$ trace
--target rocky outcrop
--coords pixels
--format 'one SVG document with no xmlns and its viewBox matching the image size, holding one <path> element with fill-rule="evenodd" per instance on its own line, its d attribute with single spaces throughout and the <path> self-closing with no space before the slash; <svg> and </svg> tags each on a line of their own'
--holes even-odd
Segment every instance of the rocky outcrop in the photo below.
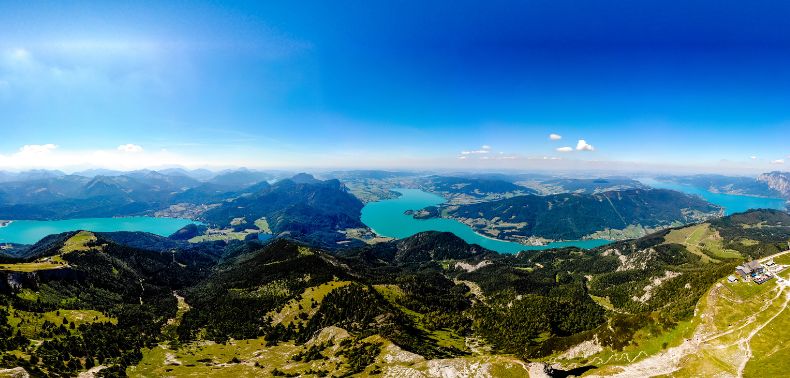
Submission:
<svg viewBox="0 0 790 378">
<path fill-rule="evenodd" d="M 85 278 L 86 273 L 69 268 L 62 268 L 60 269 L 49 269 L 30 272 L 21 272 L 0 270 L 0 292 L 5 293 L 11 293 L 26 288 L 37 290 L 40 283 L 62 280 L 74 280 L 78 281 Z"/>
<path fill-rule="evenodd" d="M 785 198 L 790 199 L 790 172 L 772 171 L 774 172 L 765 173 L 761 174 L 757 179 L 758 181 L 766 183 L 769 187 L 777 191 Z"/>
</svg>

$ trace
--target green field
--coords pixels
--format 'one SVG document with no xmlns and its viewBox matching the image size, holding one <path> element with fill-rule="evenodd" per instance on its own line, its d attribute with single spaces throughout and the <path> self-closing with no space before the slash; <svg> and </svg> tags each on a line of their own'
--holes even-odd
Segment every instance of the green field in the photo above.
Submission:
<svg viewBox="0 0 790 378">
<path fill-rule="evenodd" d="M 41 270 L 56 269 L 60 269 L 66 267 L 66 265 L 57 263 L 53 261 L 44 261 L 40 262 L 23 263 L 9 264 L 0 264 L 0 270 L 20 272 L 32 272 Z"/>
<path fill-rule="evenodd" d="M 724 248 L 722 239 L 717 232 L 711 229 L 709 224 L 705 223 L 670 231 L 665 237 L 665 243 L 671 243 L 684 245 L 691 252 L 701 257 L 702 261 L 707 262 L 717 262 L 723 259 L 734 259 L 742 257 L 740 253 L 734 250 Z"/>
<path fill-rule="evenodd" d="M 211 342 L 199 342 L 188 344 L 177 350 L 172 350 L 163 346 L 143 350 L 143 359 L 138 365 L 127 369 L 127 374 L 132 377 L 160 377 L 167 376 L 190 377 L 248 377 L 269 376 L 272 369 L 277 366 L 285 366 L 290 358 L 299 348 L 290 343 L 283 343 L 274 347 L 266 347 L 263 339 L 233 341 L 226 344 L 218 344 Z"/>
<path fill-rule="evenodd" d="M 97 241 L 96 237 L 93 233 L 86 231 L 80 231 L 66 241 L 61 249 L 61 253 L 68 253 L 76 251 L 86 251 L 90 249 L 88 243 Z"/>
<path fill-rule="evenodd" d="M 64 317 L 69 325 L 72 321 L 76 327 L 82 324 L 101 322 L 108 322 L 116 324 L 118 320 L 109 317 L 101 312 L 93 310 L 64 310 L 52 311 L 41 313 L 35 313 L 9 308 L 9 313 L 8 322 L 16 330 L 20 330 L 24 336 L 33 339 L 38 338 L 43 325 L 46 320 L 60 326 L 63 322 Z"/>
<path fill-rule="evenodd" d="M 202 235 L 196 236 L 188 240 L 191 243 L 198 243 L 210 241 L 244 240 L 249 235 L 261 232 L 271 234 L 272 232 L 266 218 L 260 218 L 255 221 L 254 224 L 256 228 L 248 228 L 242 231 L 235 231 L 231 228 L 223 229 L 209 229 Z M 244 218 L 236 218 L 231 221 L 231 225 L 236 226 L 247 223 Z"/>
<path fill-rule="evenodd" d="M 96 237 L 93 233 L 85 231 L 81 231 L 76 234 L 67 240 L 61 248 L 59 255 L 44 257 L 32 262 L 5 264 L 0 264 L 0 270 L 23 272 L 32 272 L 40 270 L 57 269 L 68 267 L 68 263 L 62 258 L 62 255 L 77 251 L 84 251 L 91 250 L 87 243 L 97 241 Z"/>
<path fill-rule="evenodd" d="M 272 232 L 268 223 L 268 222 L 265 217 L 259 219 L 254 222 L 255 226 L 261 231 L 265 233 L 271 234 Z"/>
</svg>

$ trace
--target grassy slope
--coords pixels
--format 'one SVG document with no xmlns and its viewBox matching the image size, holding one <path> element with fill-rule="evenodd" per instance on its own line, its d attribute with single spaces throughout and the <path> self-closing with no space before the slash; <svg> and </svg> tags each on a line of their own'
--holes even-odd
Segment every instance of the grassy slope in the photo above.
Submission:
<svg viewBox="0 0 790 378">
<path fill-rule="evenodd" d="M 340 340 L 351 337 L 346 331 L 335 327 L 330 327 L 321 331 L 320 335 L 300 346 L 290 342 L 282 342 L 277 345 L 267 345 L 263 338 L 248 340 L 232 340 L 226 344 L 218 344 L 211 342 L 193 342 L 177 348 L 165 344 L 143 351 L 143 359 L 137 366 L 128 368 L 127 372 L 131 377 L 165 376 L 204 377 L 246 377 L 269 376 L 274 367 L 287 373 L 305 376 L 320 376 L 311 372 L 321 370 L 332 372 L 342 372 L 348 369 L 346 356 L 338 354 Z M 442 360 L 426 360 L 418 355 L 405 352 L 386 339 L 374 334 L 361 341 L 381 344 L 381 351 L 374 362 L 362 372 L 363 376 L 390 373 L 411 376 L 433 371 L 442 366 L 461 371 L 506 377 L 521 377 L 526 375 L 526 364 L 516 359 L 505 356 L 481 355 Z M 318 305 L 333 290 L 348 285 L 350 281 L 332 281 L 324 284 L 308 288 L 297 298 L 289 302 L 277 311 L 269 314 L 273 323 L 287 324 L 302 321 L 299 316 L 310 318 L 315 312 L 314 303 Z M 397 304 L 397 298 L 402 294 L 396 285 L 377 285 L 376 289 L 389 301 L 418 321 L 421 315 Z M 333 341 L 320 352 L 327 358 L 306 362 L 293 360 L 293 355 L 308 350 L 311 345 Z M 466 349 L 463 338 L 441 330 L 431 332 L 424 330 L 440 344 Z"/>
<path fill-rule="evenodd" d="M 60 325 L 64 318 L 69 322 L 74 322 L 76 327 L 82 324 L 101 322 L 110 322 L 116 325 L 117 319 L 108 317 L 101 312 L 93 310 L 67 310 L 51 311 L 43 313 L 35 313 L 9 308 L 9 323 L 15 330 L 21 330 L 22 335 L 31 339 L 35 339 L 39 337 L 39 333 L 44 322 L 47 321 Z"/>
<path fill-rule="evenodd" d="M 0 264 L 0 270 L 19 272 L 31 272 L 40 270 L 57 269 L 68 267 L 68 264 L 62 259 L 62 255 L 77 251 L 86 251 L 90 249 L 87 243 L 97 241 L 96 237 L 93 233 L 85 231 L 81 231 L 66 241 L 60 251 L 60 255 L 51 256 L 38 259 L 32 262 L 7 264 Z"/>
<path fill-rule="evenodd" d="M 790 295 L 790 288 L 783 287 L 774 279 L 762 285 L 739 281 L 732 284 L 723 278 L 699 301 L 694 317 L 688 322 L 683 322 L 671 332 L 642 340 L 637 339 L 638 345 L 626 348 L 623 352 L 616 353 L 606 350 L 589 359 L 589 363 L 600 368 L 589 371 L 586 375 L 603 376 L 619 374 L 623 376 L 642 374 L 646 371 L 657 372 L 674 377 L 721 376 L 738 375 L 740 371 L 746 377 L 779 376 L 790 370 L 790 347 L 781 341 L 790 337 L 790 311 L 786 308 Z M 777 264 L 790 265 L 790 253 L 774 259 Z M 682 351 L 679 359 L 666 358 L 674 351 Z M 778 274 L 785 279 L 790 279 L 790 268 Z M 666 341 L 667 347 L 661 346 Z"/>
<path fill-rule="evenodd" d="M 317 306 L 313 307 L 313 303 L 319 304 L 327 294 L 333 290 L 347 285 L 351 283 L 350 281 L 333 281 L 317 286 L 308 288 L 297 298 L 290 301 L 279 311 L 268 314 L 272 320 L 272 324 L 280 323 L 286 326 L 297 321 L 302 322 L 299 318 L 300 313 L 305 313 L 311 317 L 317 310 Z"/>
<path fill-rule="evenodd" d="M 724 248 L 721 238 L 716 231 L 712 230 L 709 224 L 705 223 L 674 230 L 668 233 L 665 238 L 666 243 L 671 243 L 684 245 L 691 252 L 701 257 L 704 262 L 717 262 L 721 259 L 734 258 L 739 258 L 742 256 L 736 251 Z"/>
</svg>

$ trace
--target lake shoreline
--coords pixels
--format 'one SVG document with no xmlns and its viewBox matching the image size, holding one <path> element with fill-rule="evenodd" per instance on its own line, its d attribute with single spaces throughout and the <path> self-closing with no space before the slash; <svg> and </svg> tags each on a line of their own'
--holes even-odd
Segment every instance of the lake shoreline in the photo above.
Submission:
<svg viewBox="0 0 790 378">
<path fill-rule="evenodd" d="M 775 209 L 784 211 L 788 209 L 788 200 L 778 197 L 767 197 L 743 194 L 729 194 L 721 192 L 715 192 L 707 189 L 685 184 L 668 181 L 661 181 L 650 178 L 640 178 L 639 181 L 648 186 L 655 189 L 666 189 L 678 191 L 690 195 L 694 195 L 699 197 L 708 202 L 721 207 L 723 211 L 724 216 L 746 211 L 750 209 Z"/>
<path fill-rule="evenodd" d="M 193 220 L 181 218 L 138 217 L 132 217 L 79 218 L 62 220 L 18 220 L 8 221 L 4 227 L 0 227 L 0 243 L 33 244 L 50 235 L 82 230 L 97 232 L 145 232 L 167 237 L 187 225 L 197 223 Z"/>
<path fill-rule="evenodd" d="M 434 206 L 444 203 L 446 199 L 438 195 L 417 189 L 395 188 L 389 190 L 402 194 L 398 198 L 368 203 L 362 210 L 362 222 L 378 236 L 401 239 L 426 231 L 449 232 L 454 234 L 468 243 L 477 245 L 504 254 L 513 254 L 525 251 L 545 250 L 568 247 L 574 247 L 582 249 L 592 249 L 613 242 L 609 240 L 573 240 L 552 242 L 542 245 L 529 245 L 514 241 L 503 240 L 479 233 L 468 225 L 451 218 L 416 219 L 404 213 L 408 210 L 417 210 L 430 206 Z"/>
</svg>

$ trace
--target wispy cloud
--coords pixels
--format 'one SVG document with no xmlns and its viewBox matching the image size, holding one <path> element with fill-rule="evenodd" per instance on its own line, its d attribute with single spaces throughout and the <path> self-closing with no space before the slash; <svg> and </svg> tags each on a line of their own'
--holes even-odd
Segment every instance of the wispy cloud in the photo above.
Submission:
<svg viewBox="0 0 790 378">
<path fill-rule="evenodd" d="M 218 165 L 216 161 L 202 160 L 161 149 L 157 151 L 145 151 L 139 146 L 131 144 L 119 146 L 113 149 L 79 150 L 65 150 L 54 144 L 37 144 L 35 145 L 24 145 L 15 152 L 7 154 L 0 154 L 0 169 L 13 169 L 11 170 L 38 168 L 57 169 L 76 167 L 84 168 L 89 167 L 120 169 L 136 169 L 171 165 L 188 166 L 199 166 Z M 134 159 L 130 159 L 129 152 L 134 153 Z"/>
<path fill-rule="evenodd" d="M 562 136 L 558 134 L 553 133 L 549 135 L 549 139 L 554 141 L 563 139 L 562 138 Z"/>
<path fill-rule="evenodd" d="M 144 150 L 142 146 L 134 144 L 125 144 L 118 146 L 116 150 L 129 153 L 138 153 L 143 151 Z"/>
<path fill-rule="evenodd" d="M 49 143 L 51 144 L 29 145 L 25 145 L 19 149 L 19 154 L 42 154 L 50 152 L 56 149 L 59 146 Z"/>
<path fill-rule="evenodd" d="M 556 149 L 556 151 L 561 152 L 572 152 L 573 150 L 573 148 L 569 146 L 564 146 L 566 147 L 560 147 Z"/>
<path fill-rule="evenodd" d="M 470 150 L 462 151 L 461 154 L 466 155 L 487 154 L 491 152 L 491 146 L 487 145 L 483 145 L 480 149 L 476 150 Z"/>
<path fill-rule="evenodd" d="M 771 161 L 771 165 L 772 164 L 780 165 L 785 163 L 785 160 L 783 159 L 778 159 Z"/>
</svg>

